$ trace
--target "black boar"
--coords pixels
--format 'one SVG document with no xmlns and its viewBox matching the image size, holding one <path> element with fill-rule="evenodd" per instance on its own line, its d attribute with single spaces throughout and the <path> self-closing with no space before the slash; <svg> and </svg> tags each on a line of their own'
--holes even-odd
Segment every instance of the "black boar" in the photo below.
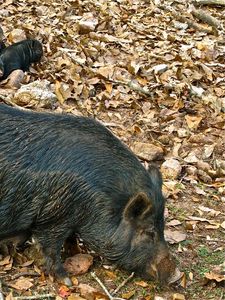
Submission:
<svg viewBox="0 0 225 300">
<path fill-rule="evenodd" d="M 153 278 L 163 282 L 170 282 L 176 272 L 176 268 L 174 260 L 169 253 L 164 237 L 164 210 L 165 202 L 161 192 L 162 180 L 160 173 L 157 168 L 151 167 L 147 171 L 132 152 L 116 137 L 105 127 L 93 119 L 85 117 L 30 112 L 8 107 L 2 104 L 0 110 L 0 240 L 18 236 L 25 237 L 32 234 L 40 244 L 47 261 L 48 269 L 67 284 L 71 283 L 61 263 L 60 250 L 66 238 L 73 234 L 77 234 L 88 246 L 120 267 L 129 271 L 133 271 L 145 278 L 149 279 Z"/>
</svg>

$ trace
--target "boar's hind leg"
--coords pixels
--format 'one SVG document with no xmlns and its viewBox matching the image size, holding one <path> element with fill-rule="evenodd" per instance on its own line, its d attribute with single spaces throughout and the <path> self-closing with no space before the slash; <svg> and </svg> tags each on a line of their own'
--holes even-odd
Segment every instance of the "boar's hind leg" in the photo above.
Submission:
<svg viewBox="0 0 225 300">
<path fill-rule="evenodd" d="M 58 280 L 66 285 L 71 286 L 72 284 L 71 280 L 69 279 L 68 275 L 63 266 L 61 260 L 61 250 L 64 242 L 67 237 L 68 233 L 63 230 L 60 234 L 55 232 L 55 230 L 52 230 L 46 231 L 46 229 L 42 231 L 35 232 L 35 236 L 37 240 L 40 244 L 44 255 L 46 260 L 46 269 L 47 273 L 51 273 L 51 274 L 55 275 Z"/>
</svg>

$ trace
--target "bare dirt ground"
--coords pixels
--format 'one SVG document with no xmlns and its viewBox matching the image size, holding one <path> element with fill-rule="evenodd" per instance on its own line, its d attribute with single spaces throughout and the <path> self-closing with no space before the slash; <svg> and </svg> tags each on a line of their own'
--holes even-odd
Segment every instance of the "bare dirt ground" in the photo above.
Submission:
<svg viewBox="0 0 225 300">
<path fill-rule="evenodd" d="M 225 299 L 225 140 L 225 58 L 224 19 L 225 5 L 224 1 L 194 1 L 137 0 L 43 1 L 38 0 L 20 1 L 7 0 L 0 3 L 0 14 L 1 26 L 9 44 L 26 37 L 35 38 L 42 42 L 44 49 L 44 56 L 41 63 L 31 68 L 24 80 L 25 85 L 38 79 L 42 90 L 52 88 L 55 97 L 39 97 L 29 92 L 15 98 L 15 90 L 2 86 L 0 92 L 1 101 L 36 110 L 43 110 L 93 116 L 101 121 L 132 149 L 146 165 L 152 161 L 160 166 L 164 177 L 164 192 L 167 198 L 166 211 L 166 237 L 184 275 L 179 283 L 168 287 L 161 287 L 156 283 L 143 281 L 135 276 L 121 286 L 115 297 L 126 299 L 158 300 L 207 299 L 220 300 Z M 16 251 L 12 256 L 0 256 L 1 295 L 7 300 L 14 299 L 67 299 L 71 300 L 94 299 L 108 299 L 92 274 L 93 270 L 111 293 L 130 275 L 110 267 L 95 254 L 92 269 L 82 276 L 73 277 L 74 286 L 70 289 L 45 276 L 39 267 L 40 261 L 33 245 L 26 245 L 26 249 Z M 88 284 L 89 295 L 85 294 L 82 284 Z"/>
</svg>

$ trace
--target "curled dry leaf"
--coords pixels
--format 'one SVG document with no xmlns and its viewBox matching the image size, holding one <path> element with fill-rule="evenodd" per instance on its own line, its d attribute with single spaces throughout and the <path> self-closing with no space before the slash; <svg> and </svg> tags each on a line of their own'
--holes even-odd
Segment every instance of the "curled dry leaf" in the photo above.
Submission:
<svg viewBox="0 0 225 300">
<path fill-rule="evenodd" d="M 216 282 L 220 282 L 225 281 L 225 274 L 221 274 L 211 271 L 209 273 L 205 273 L 205 277 L 210 280 L 215 280 Z"/>
<path fill-rule="evenodd" d="M 58 293 L 60 297 L 64 298 L 68 297 L 71 293 L 70 289 L 66 286 L 65 285 L 61 285 L 63 286 L 60 286 Z"/>
<path fill-rule="evenodd" d="M 202 120 L 202 117 L 201 116 L 197 116 L 187 115 L 186 114 L 185 119 L 189 128 L 192 129 L 196 130 L 197 129 L 199 125 Z"/>
<path fill-rule="evenodd" d="M 179 293 L 175 293 L 174 295 L 173 293 L 173 298 L 171 299 L 176 300 L 185 300 L 185 296 L 184 295 Z"/>
<path fill-rule="evenodd" d="M 146 288 L 144 287 L 148 287 L 148 283 L 144 281 L 137 281 L 136 280 L 135 285 L 140 286 Z"/>
</svg>

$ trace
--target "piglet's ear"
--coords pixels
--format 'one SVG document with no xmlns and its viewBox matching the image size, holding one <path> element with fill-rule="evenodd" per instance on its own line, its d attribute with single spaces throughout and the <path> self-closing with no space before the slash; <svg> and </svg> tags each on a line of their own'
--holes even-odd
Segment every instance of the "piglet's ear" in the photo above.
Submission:
<svg viewBox="0 0 225 300">
<path fill-rule="evenodd" d="M 139 193 L 129 200 L 124 210 L 124 211 L 123 215 L 126 220 L 131 221 L 137 221 L 143 219 L 146 214 L 150 213 L 152 209 L 152 203 L 145 193 Z"/>
</svg>

